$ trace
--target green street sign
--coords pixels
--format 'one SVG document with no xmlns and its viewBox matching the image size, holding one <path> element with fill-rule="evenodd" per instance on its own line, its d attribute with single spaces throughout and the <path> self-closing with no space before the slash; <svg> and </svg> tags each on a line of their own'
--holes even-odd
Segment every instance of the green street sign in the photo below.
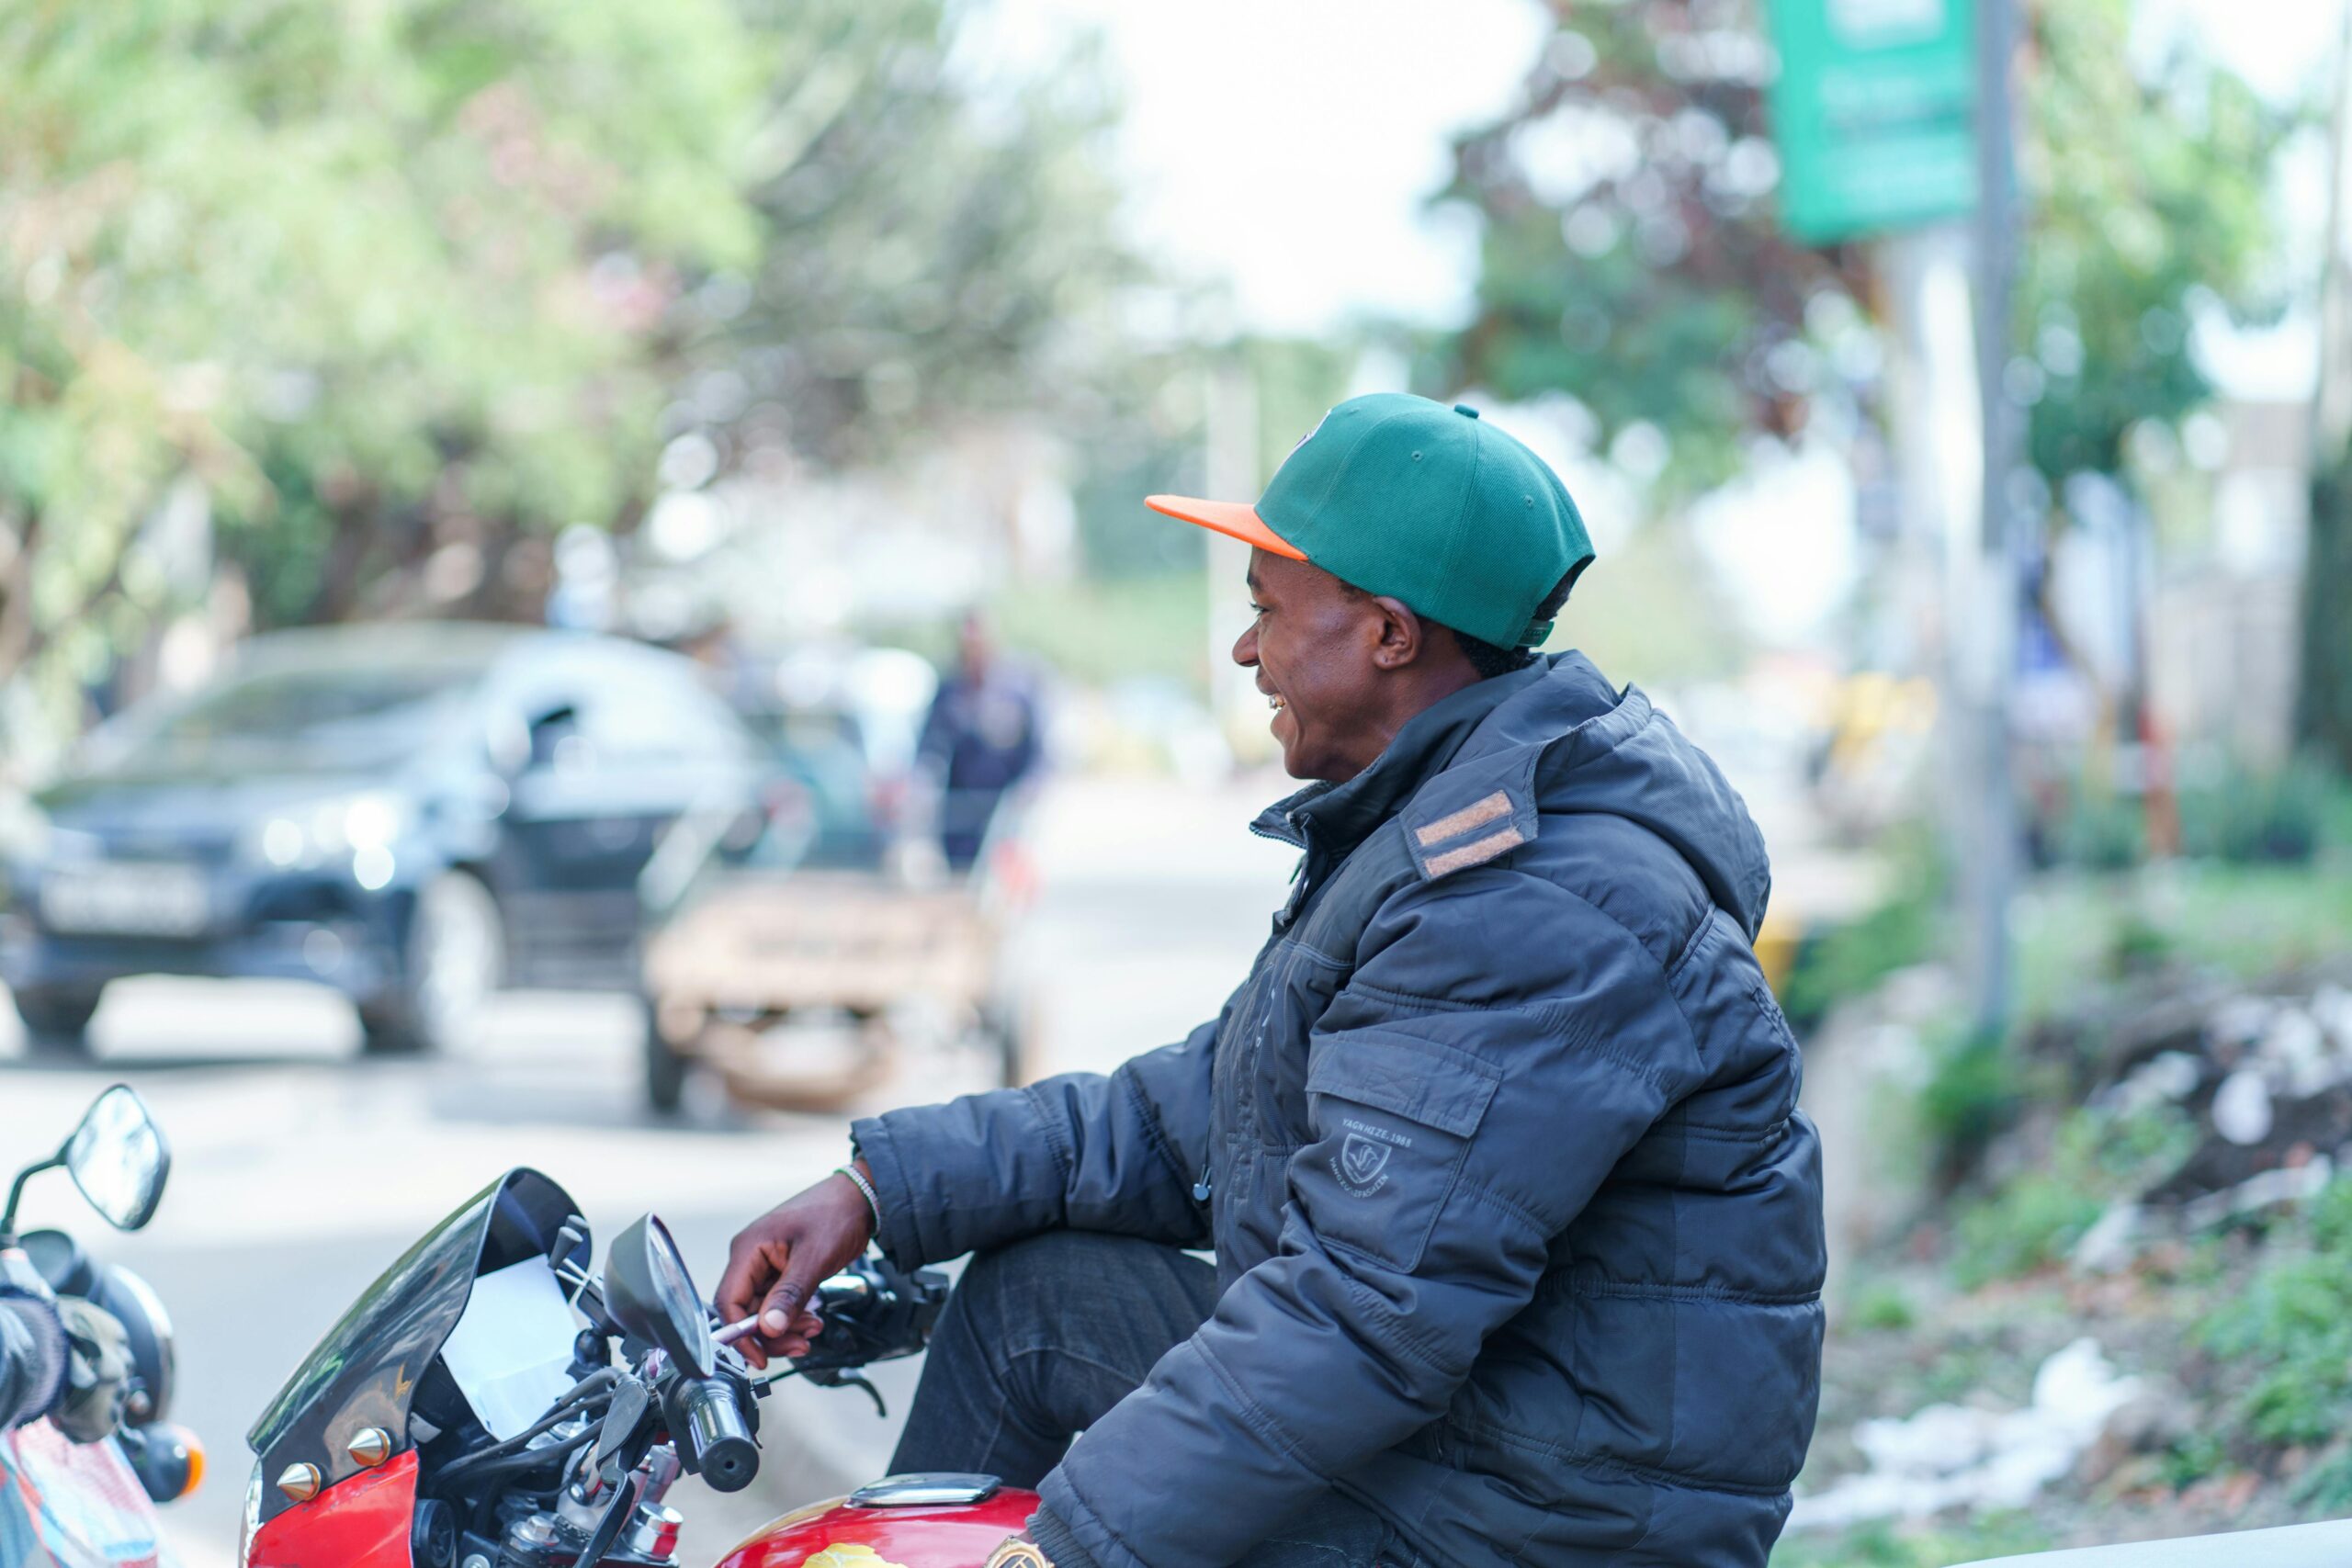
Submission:
<svg viewBox="0 0 2352 1568">
<path fill-rule="evenodd" d="M 1973 129 L 1975 93 L 1974 0 L 1767 0 L 1769 24 L 1781 65 L 1768 102 L 1782 172 L 1781 193 L 1783 224 L 1798 239 L 1815 244 L 1926 223 L 1973 210 L 1977 188 Z"/>
</svg>

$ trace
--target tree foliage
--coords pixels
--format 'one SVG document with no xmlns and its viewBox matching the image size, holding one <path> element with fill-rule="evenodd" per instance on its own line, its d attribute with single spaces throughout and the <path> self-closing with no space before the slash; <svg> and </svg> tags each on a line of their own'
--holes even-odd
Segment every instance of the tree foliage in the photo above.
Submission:
<svg viewBox="0 0 2352 1568">
<path fill-rule="evenodd" d="M 661 10 L 561 0 L 319 6 L 296 0 L 144 0 L 118 7 L 41 3 L 11 8 L 0 29 L 0 231 L 10 276 L 0 327 L 0 386 L 8 395 L 0 498 L 18 543 L 0 660 L 12 664 L 59 638 L 72 672 L 87 678 L 137 637 L 163 589 L 135 537 L 168 485 L 187 475 L 208 486 L 225 545 L 252 564 L 265 605 L 282 615 L 348 613 L 372 556 L 401 559 L 503 525 L 610 517 L 637 480 L 662 389 L 648 352 L 678 269 L 746 259 L 756 251 L 755 221 L 737 195 L 728 152 L 755 88 L 740 26 L 718 0 L 679 0 Z"/>
<path fill-rule="evenodd" d="M 1637 423 L 1657 425 L 1672 444 L 1667 485 L 1685 494 L 1725 478 L 1747 436 L 1792 434 L 1825 389 L 1870 394 L 1873 356 L 1848 352 L 1854 312 L 1878 299 L 1867 246 L 1804 247 L 1783 236 L 1775 219 L 1776 161 L 1761 90 L 1773 66 L 1752 0 L 1553 0 L 1557 24 L 1511 112 L 1457 142 L 1454 179 L 1441 199 L 1464 204 L 1481 221 L 1483 263 L 1475 317 L 1427 369 L 1430 379 L 1484 385 L 1509 398 L 1566 391 L 1589 410 L 1604 442 Z M 2213 64 L 2176 53 L 2149 76 L 2134 72 L 2127 0 L 2042 0 L 2028 6 L 2020 159 L 2025 228 L 2012 394 L 2030 403 L 2030 458 L 2052 481 L 2079 470 L 2117 471 L 2126 434 L 2140 421 L 2177 422 L 2209 394 L 2189 350 L 2191 315 L 2200 304 L 2256 304 L 2268 167 L 2283 127 L 2239 80 Z"/>
<path fill-rule="evenodd" d="M 1858 251 L 1804 247 L 1781 233 L 1771 205 L 1779 165 L 1769 139 L 1763 95 L 1772 59 L 1746 0 L 1638 0 L 1594 6 L 1553 0 L 1557 24 L 1509 114 L 1457 141 L 1453 181 L 1440 197 L 1476 213 L 1483 234 L 1476 316 L 1429 368 L 1432 379 L 1480 386 L 1510 400 L 1565 391 L 1589 411 L 1603 443 L 1639 424 L 1664 432 L 1674 459 L 1661 479 L 1684 495 L 1720 482 L 1736 471 L 1741 440 L 1753 431 L 1793 434 L 1823 367 L 1807 320 L 1816 298 L 1857 296 L 1865 281 Z"/>
<path fill-rule="evenodd" d="M 2260 270 L 2273 237 L 2267 211 L 2268 169 L 2288 121 L 2231 73 L 2185 51 L 2173 51 L 2145 75 L 2132 69 L 2127 0 L 2052 0 L 2032 9 L 2019 174 L 2029 224 L 2019 278 L 2019 357 L 2012 363 L 2009 391 L 2028 402 L 2029 457 L 2052 482 L 2076 472 L 2122 473 L 2127 438 L 2142 420 L 2172 425 L 2205 403 L 2211 390 L 2190 348 L 2193 318 L 2199 309 L 2266 310 L 2270 282 Z"/>
<path fill-rule="evenodd" d="M 1044 85 L 977 88 L 956 74 L 946 0 L 222 0 L 27 1 L 0 10 L 0 673 L 28 667 L 60 698 L 152 637 L 158 619 L 208 586 L 174 579 L 164 519 L 192 493 L 266 623 L 426 608 L 498 614 L 537 610 L 552 532 L 571 524 L 628 527 L 652 491 L 662 445 L 684 429 L 759 430 L 801 455 L 868 457 L 943 408 L 984 406 L 1056 352 L 1052 329 L 1114 265 L 1087 140 L 1109 110 L 1078 68 Z"/>
<path fill-rule="evenodd" d="M 1093 378 L 1081 345 L 1102 340 L 1069 330 L 1099 310 L 1135 270 L 1111 234 L 1114 194 L 1097 152 L 1115 113 L 1098 62 L 1086 49 L 1043 77 L 974 83 L 936 0 L 743 0 L 777 67 L 753 141 L 748 187 L 765 238 L 741 314 L 706 320 L 705 355 L 729 374 L 741 373 L 750 422 L 722 418 L 742 445 L 778 440 L 826 457 L 869 460 L 905 434 L 963 411 L 1053 402 Z"/>
</svg>

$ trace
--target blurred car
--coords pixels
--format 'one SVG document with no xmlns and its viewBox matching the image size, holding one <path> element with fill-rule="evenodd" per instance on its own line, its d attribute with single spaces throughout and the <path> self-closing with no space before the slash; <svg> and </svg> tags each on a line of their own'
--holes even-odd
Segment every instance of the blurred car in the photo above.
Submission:
<svg viewBox="0 0 2352 1568">
<path fill-rule="evenodd" d="M 0 924 L 0 970 L 35 1040 L 76 1047 L 108 981 L 136 974 L 291 978 L 324 983 L 353 1000 L 372 1052 L 445 1045 L 501 984 L 616 988 L 633 985 L 640 874 L 668 827 L 685 812 L 742 813 L 757 802 L 762 748 L 688 660 L 635 644 L 581 634 L 472 625 L 408 624 L 274 633 L 243 645 L 228 673 L 195 693 L 141 703 L 91 734 L 64 777 L 37 794 L 0 846 L 8 895 Z"/>
</svg>

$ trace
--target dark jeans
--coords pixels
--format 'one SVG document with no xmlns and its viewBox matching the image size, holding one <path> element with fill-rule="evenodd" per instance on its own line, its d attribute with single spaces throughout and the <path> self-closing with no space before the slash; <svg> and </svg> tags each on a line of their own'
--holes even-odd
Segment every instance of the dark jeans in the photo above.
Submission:
<svg viewBox="0 0 2352 1568">
<path fill-rule="evenodd" d="M 990 1472 L 1012 1485 L 1033 1488 L 1059 1461 L 1073 1438 L 1141 1383 L 1161 1355 L 1191 1336 L 1210 1313 L 1217 1297 L 1213 1267 L 1177 1249 L 1134 1238 L 1058 1230 L 974 1256 L 940 1317 L 892 1468 L 897 1472 L 938 1471 Z M 1333 1493 L 1317 1500 L 1241 1559 L 1248 1568 L 1372 1568 L 1411 1563 L 1414 1556 L 1374 1514 Z M 1151 1543 L 1132 1543 L 1148 1562 Z"/>
</svg>

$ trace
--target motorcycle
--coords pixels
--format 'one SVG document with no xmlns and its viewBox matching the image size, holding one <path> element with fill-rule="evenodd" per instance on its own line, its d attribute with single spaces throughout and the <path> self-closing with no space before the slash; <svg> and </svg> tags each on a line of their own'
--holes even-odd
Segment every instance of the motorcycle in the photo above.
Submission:
<svg viewBox="0 0 2352 1568">
<path fill-rule="evenodd" d="M 169 1317 L 151 1286 L 125 1267 L 96 1263 L 64 1230 L 16 1231 L 17 1211 L 29 1179 L 46 1170 L 63 1168 L 98 1214 L 121 1231 L 136 1231 L 150 1222 L 159 1203 L 169 1170 L 169 1146 L 136 1092 L 118 1084 L 101 1093 L 62 1145 L 17 1172 L 0 1217 L 0 1283 L 54 1303 L 73 1345 L 73 1362 L 66 1396 L 51 1415 L 0 1435 L 0 1561 L 15 1568 L 156 1568 L 171 1560 L 160 1540 L 156 1506 L 187 1496 L 202 1480 L 205 1455 L 192 1434 L 167 1422 L 174 1382 L 174 1341 Z"/>
<path fill-rule="evenodd" d="M 367 1291 L 300 1365 L 248 1435 L 255 1455 L 239 1564 L 250 1568 L 676 1568 L 684 1517 L 663 1500 L 682 1473 L 729 1493 L 750 1484 L 759 1467 L 759 1403 L 785 1375 L 876 1393 L 861 1368 L 921 1350 L 948 1291 L 936 1270 L 901 1271 L 871 1255 L 820 1285 L 814 1303 L 826 1326 L 810 1354 L 756 1376 L 704 1303 L 667 1229 L 648 1213 L 613 1240 L 601 1274 L 592 1274 L 589 1228 L 560 1185 L 525 1168 L 493 1182 L 429 1232 Z M 718 1568 L 975 1568 L 1036 1508 L 1036 1496 L 980 1474 L 895 1475 L 778 1519 L 718 1558 Z"/>
</svg>

